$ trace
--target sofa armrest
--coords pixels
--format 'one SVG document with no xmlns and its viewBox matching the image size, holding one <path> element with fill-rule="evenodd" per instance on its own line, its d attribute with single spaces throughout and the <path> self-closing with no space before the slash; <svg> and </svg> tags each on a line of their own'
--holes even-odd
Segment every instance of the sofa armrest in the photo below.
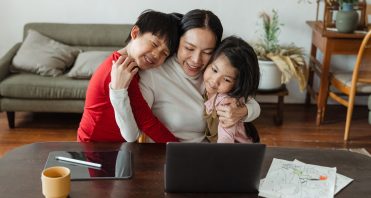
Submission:
<svg viewBox="0 0 371 198">
<path fill-rule="evenodd" d="M 20 48 L 21 44 L 22 43 L 17 43 L 0 59 L 0 81 L 1 81 L 8 75 L 10 70 L 9 68 L 12 62 L 12 60 L 19 48 Z"/>
</svg>

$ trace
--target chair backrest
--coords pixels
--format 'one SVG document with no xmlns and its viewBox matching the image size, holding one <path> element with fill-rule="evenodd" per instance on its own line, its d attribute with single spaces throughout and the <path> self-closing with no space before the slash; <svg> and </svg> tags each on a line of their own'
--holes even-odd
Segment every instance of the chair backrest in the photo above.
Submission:
<svg viewBox="0 0 371 198">
<path fill-rule="evenodd" d="M 366 35 L 362 42 L 357 58 L 353 72 L 352 81 L 352 87 L 356 87 L 356 83 L 358 82 L 371 83 L 371 29 Z"/>
<path fill-rule="evenodd" d="M 350 126 L 352 118 L 353 109 L 355 98 L 356 93 L 369 94 L 371 93 L 371 87 L 370 89 L 371 79 L 371 29 L 366 35 L 361 43 L 352 75 L 352 76 L 346 74 L 344 75 L 340 73 L 337 75 L 335 74 L 333 78 L 331 76 L 331 81 L 330 85 L 334 86 L 337 90 L 349 96 L 345 99 L 336 93 L 330 90 L 328 95 L 334 100 L 347 107 L 347 114 L 344 135 L 344 140 L 348 140 L 349 136 Z M 351 84 L 349 88 L 349 80 L 351 80 Z"/>
<path fill-rule="evenodd" d="M 366 25 L 368 28 L 368 30 L 371 30 L 371 4 L 368 4 L 366 8 L 366 13 L 365 18 L 366 18 L 365 22 L 366 20 Z"/>
</svg>

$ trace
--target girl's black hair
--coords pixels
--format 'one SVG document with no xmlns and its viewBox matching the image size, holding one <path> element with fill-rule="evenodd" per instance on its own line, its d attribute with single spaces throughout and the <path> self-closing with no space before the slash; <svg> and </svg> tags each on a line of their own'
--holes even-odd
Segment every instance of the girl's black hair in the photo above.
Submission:
<svg viewBox="0 0 371 198">
<path fill-rule="evenodd" d="M 255 96 L 258 89 L 260 78 L 260 73 L 258 61 L 257 56 L 253 48 L 246 42 L 242 39 L 235 36 L 231 36 L 224 39 L 216 50 L 212 57 L 210 61 L 214 61 L 219 56 L 223 54 L 227 57 L 232 66 L 234 66 L 238 71 L 235 85 L 232 91 L 228 95 L 232 97 L 239 98 L 244 97 L 245 101 L 247 101 L 249 96 Z"/>
<path fill-rule="evenodd" d="M 253 143 L 260 143 L 260 137 L 257 129 L 252 122 L 244 122 L 245 132 L 248 137 L 251 137 Z"/>
<path fill-rule="evenodd" d="M 215 35 L 216 39 L 216 47 L 219 45 L 222 37 L 223 31 L 223 27 L 218 17 L 212 12 L 207 10 L 195 9 L 190 11 L 184 15 L 183 16 L 180 22 L 180 36 L 181 36 L 186 32 L 189 30 L 196 28 L 207 28 L 212 31 Z"/>
<path fill-rule="evenodd" d="M 140 34 L 148 33 L 148 32 L 161 38 L 163 38 L 167 41 L 167 45 L 171 54 L 175 53 L 178 47 L 180 35 L 179 25 L 181 19 L 181 15 L 177 13 L 168 14 L 156 11 L 150 10 L 144 10 L 138 18 L 136 23 L 133 25 L 139 27 Z M 126 44 L 130 42 L 131 38 L 130 33 L 126 40 Z"/>
</svg>

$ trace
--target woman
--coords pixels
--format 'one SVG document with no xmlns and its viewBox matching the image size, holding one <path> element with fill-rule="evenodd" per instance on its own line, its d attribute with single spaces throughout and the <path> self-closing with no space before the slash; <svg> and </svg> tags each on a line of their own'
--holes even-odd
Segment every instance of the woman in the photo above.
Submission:
<svg viewBox="0 0 371 198">
<path fill-rule="evenodd" d="M 184 15 L 181 21 L 180 34 L 181 36 L 177 54 L 167 60 L 161 67 L 140 72 L 140 86 L 142 93 L 153 113 L 173 134 L 179 141 L 190 142 L 200 142 L 204 140 L 205 136 L 204 132 L 206 125 L 203 118 L 204 112 L 204 100 L 202 96 L 204 88 L 202 87 L 203 81 L 202 74 L 214 50 L 220 43 L 223 31 L 221 23 L 217 16 L 210 11 L 196 9 L 191 11 Z M 124 112 L 127 110 L 121 101 L 125 100 L 124 91 L 120 85 L 120 79 L 124 73 L 116 72 L 112 72 L 110 98 L 115 111 L 116 119 L 118 125 L 123 135 L 126 133 L 128 137 L 132 137 L 137 138 L 140 133 L 137 127 L 128 125 L 136 125 L 136 123 L 124 121 L 130 112 Z M 260 108 L 258 104 L 255 100 L 250 100 L 248 104 L 240 106 L 236 99 L 227 100 L 228 105 L 220 107 L 218 110 L 219 119 L 224 127 L 230 126 L 242 119 L 246 122 L 254 120 L 260 113 Z M 126 66 L 120 63 L 116 63 L 113 67 Z M 136 110 L 133 109 L 134 115 Z"/>
</svg>

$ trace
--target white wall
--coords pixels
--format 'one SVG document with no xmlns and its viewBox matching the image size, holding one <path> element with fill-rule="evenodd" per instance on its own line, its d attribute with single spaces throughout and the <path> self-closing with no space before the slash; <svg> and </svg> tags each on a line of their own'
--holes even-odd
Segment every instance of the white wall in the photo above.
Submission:
<svg viewBox="0 0 371 198">
<path fill-rule="evenodd" d="M 22 40 L 23 27 L 25 23 L 32 22 L 53 22 L 76 23 L 134 23 L 138 15 L 145 9 L 152 9 L 165 12 L 177 12 L 184 13 L 192 9 L 198 8 L 203 9 L 209 9 L 219 16 L 223 24 L 226 36 L 233 34 L 241 37 L 247 40 L 252 40 L 256 39 L 258 35 L 257 31 L 259 28 L 257 24 L 258 16 L 261 11 L 270 11 L 274 8 L 278 11 L 281 22 L 284 24 L 280 37 L 281 43 L 294 43 L 298 46 L 304 47 L 307 53 L 309 52 L 311 31 L 304 21 L 315 19 L 316 7 L 315 3 L 310 4 L 306 3 L 298 3 L 299 0 L 201 0 L 92 0 L 64 0 L 60 1 L 54 0 L 0 0 L 0 58 L 17 42 Z M 288 85 L 290 94 L 285 101 L 292 103 L 302 103 L 304 100 L 304 94 L 300 92 L 296 83 L 292 81 Z M 276 101 L 276 98 L 259 98 L 265 101 Z"/>
</svg>

